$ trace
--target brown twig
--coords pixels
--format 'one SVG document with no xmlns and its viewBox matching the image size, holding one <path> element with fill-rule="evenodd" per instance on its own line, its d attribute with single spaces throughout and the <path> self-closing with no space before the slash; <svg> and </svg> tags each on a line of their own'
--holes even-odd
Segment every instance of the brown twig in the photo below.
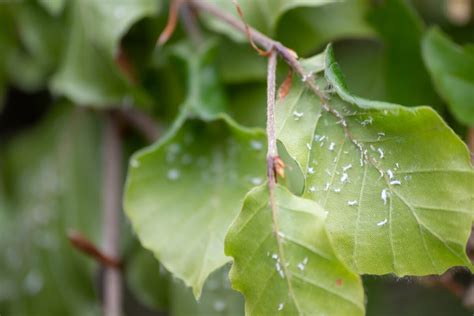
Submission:
<svg viewBox="0 0 474 316">
<path fill-rule="evenodd" d="M 87 255 L 93 258 L 104 266 L 110 267 L 112 268 L 121 269 L 121 263 L 119 259 L 106 255 L 81 233 L 77 231 L 71 230 L 68 234 L 68 238 L 74 247 L 82 252 Z"/>
<path fill-rule="evenodd" d="M 158 41 L 157 40 L 157 45 L 161 46 L 167 42 L 174 32 L 177 22 L 178 13 L 183 0 L 171 0 L 169 11 L 168 20 L 164 30 L 163 31 L 160 35 Z"/>
<path fill-rule="evenodd" d="M 249 25 L 245 22 L 245 20 L 243 12 L 237 0 L 232 0 L 232 1 L 236 8 L 237 12 L 243 23 L 245 28 L 245 32 L 249 42 L 254 49 L 262 56 L 267 57 L 271 54 L 272 48 L 270 48 L 266 51 L 261 49 L 257 46 L 253 40 Z"/>
<path fill-rule="evenodd" d="M 106 256 L 113 258 L 120 258 L 119 245 L 121 220 L 120 215 L 121 215 L 122 159 L 122 148 L 119 128 L 117 124 L 115 116 L 109 112 L 106 117 L 106 124 L 104 132 L 103 147 L 103 168 L 104 172 L 102 189 L 103 199 L 103 249 Z M 122 312 L 122 277 L 119 269 L 110 267 L 105 267 L 104 273 L 103 292 L 103 316 L 121 316 Z"/>
</svg>

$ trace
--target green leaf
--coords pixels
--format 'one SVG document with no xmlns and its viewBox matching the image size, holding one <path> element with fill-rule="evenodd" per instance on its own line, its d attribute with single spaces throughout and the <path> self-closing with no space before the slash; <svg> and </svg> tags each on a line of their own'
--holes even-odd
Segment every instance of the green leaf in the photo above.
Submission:
<svg viewBox="0 0 474 316">
<path fill-rule="evenodd" d="M 445 35 L 440 30 L 435 28 L 427 32 L 423 40 L 422 48 L 423 52 L 423 59 L 431 74 L 432 79 L 438 91 L 448 104 L 450 109 L 456 118 L 461 122 L 470 126 L 474 126 L 474 53 L 472 49 L 462 47 L 454 43 Z"/>
<path fill-rule="evenodd" d="M 254 189 L 247 195 L 241 213 L 231 227 L 226 238 L 226 253 L 235 259 L 230 275 L 233 287 L 244 294 L 246 301 L 246 315 L 364 315 L 364 296 L 362 283 L 358 275 L 351 272 L 337 257 L 330 242 L 325 226 L 326 212 L 315 202 L 294 196 L 281 186 L 277 186 L 275 192 L 275 211 L 273 215 L 269 203 L 268 186 L 264 185 Z"/>
<path fill-rule="evenodd" d="M 305 7 L 318 6 L 341 1 L 339 0 L 262 0 L 258 1 L 250 0 L 240 0 L 238 2 L 243 12 L 246 23 L 264 33 L 271 36 L 273 35 L 279 20 L 284 13 L 292 9 L 303 6 Z M 206 17 L 205 22 L 214 30 L 225 34 L 237 41 L 242 41 L 246 40 L 245 35 L 224 23 L 212 17 Z M 216 0 L 211 3 L 224 11 L 231 14 L 240 19 L 237 13 L 237 9 L 232 1 L 222 0 Z"/>
<path fill-rule="evenodd" d="M 298 161 L 306 178 L 306 185 L 303 197 L 315 200 L 329 212 L 327 225 L 336 249 L 351 268 L 360 273 L 378 274 L 393 273 L 400 275 L 419 275 L 441 273 L 451 266 L 470 265 L 464 251 L 471 229 L 474 200 L 474 174 L 466 146 L 432 109 L 425 107 L 407 108 L 397 105 L 361 99 L 348 92 L 330 48 L 326 57 L 325 77 L 318 80 L 319 84 L 327 90 L 329 111 L 324 110 L 315 94 L 300 83 L 296 84 L 284 101 L 277 105 L 277 123 L 280 139 L 292 157 Z"/>
<path fill-rule="evenodd" d="M 225 116 L 220 117 L 207 123 L 199 120 L 189 120 L 183 124 L 178 122 L 168 136 L 157 144 L 135 154 L 131 161 L 125 193 L 125 210 L 143 246 L 153 252 L 157 258 L 169 271 L 193 288 L 195 296 L 199 297 L 203 283 L 211 272 L 228 262 L 229 258 L 224 255 L 223 242 L 228 227 L 238 212 L 241 200 L 247 191 L 256 184 L 261 183 L 265 172 L 265 142 L 264 133 L 259 130 L 243 129 Z"/>
<path fill-rule="evenodd" d="M 426 105 L 439 106 L 440 101 L 433 88 L 427 71 L 423 64 L 421 53 L 421 41 L 425 26 L 423 22 L 411 5 L 404 0 L 387 0 L 380 6 L 375 8 L 369 12 L 368 19 L 375 29 L 380 35 L 385 47 L 385 89 L 387 94 L 384 100 L 412 106 L 417 105 Z"/>
<path fill-rule="evenodd" d="M 93 261 L 73 249 L 66 236 L 69 229 L 78 229 L 97 245 L 100 235 L 100 219 L 96 218 L 100 211 L 100 194 L 98 177 L 100 164 L 100 151 L 98 122 L 91 113 L 76 111 L 70 106 L 59 104 L 39 125 L 12 140 L 1 148 L 0 188 L 5 188 L 0 207 L 0 244 L 3 254 L 0 258 L 0 313 L 8 315 L 49 315 L 53 316 L 68 315 L 100 315 L 100 307 L 93 278 L 95 265 Z"/>
<path fill-rule="evenodd" d="M 179 58 L 184 64 L 186 69 L 187 91 L 187 96 L 181 110 L 188 116 L 206 119 L 211 119 L 220 113 L 224 112 L 227 104 L 223 90 L 219 80 L 217 70 L 214 63 L 216 52 L 216 41 L 209 40 L 200 44 L 198 48 L 194 47 L 188 42 L 182 42 L 176 45 L 172 49 L 173 55 Z"/>
<path fill-rule="evenodd" d="M 52 15 L 58 16 L 63 10 L 65 6 L 66 2 L 65 0 L 38 0 L 38 4 L 39 3 Z"/>
<path fill-rule="evenodd" d="M 51 82 L 51 89 L 58 94 L 63 94 L 75 102 L 82 105 L 103 106 L 109 106 L 114 103 L 119 103 L 130 97 L 139 98 L 139 93 L 127 80 L 117 67 L 114 59 L 117 52 L 118 42 L 134 22 L 146 16 L 155 14 L 158 8 L 155 0 L 122 0 L 113 2 L 96 0 L 74 0 L 69 2 L 67 10 L 70 18 L 70 24 L 68 38 L 60 67 Z"/>
<path fill-rule="evenodd" d="M 368 38 L 372 39 L 375 35 L 373 30 L 366 20 L 366 17 L 372 5 L 370 0 L 351 0 L 349 1 L 334 1 L 330 4 L 322 6 L 309 8 L 300 7 L 290 11 L 281 19 L 277 29 L 278 40 L 290 47 L 303 56 L 314 53 L 314 51 L 329 42 L 349 38 L 353 39 Z"/>
</svg>

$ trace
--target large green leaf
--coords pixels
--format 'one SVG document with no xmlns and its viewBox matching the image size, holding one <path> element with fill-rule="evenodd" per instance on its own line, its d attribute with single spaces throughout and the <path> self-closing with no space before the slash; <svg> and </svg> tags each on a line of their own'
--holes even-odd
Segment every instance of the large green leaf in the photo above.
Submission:
<svg viewBox="0 0 474 316">
<path fill-rule="evenodd" d="M 295 196 L 281 186 L 277 186 L 275 192 L 275 208 L 274 215 L 270 207 L 268 190 L 266 185 L 253 189 L 247 196 L 241 213 L 231 227 L 226 238 L 226 253 L 235 259 L 230 276 L 233 287 L 244 294 L 246 301 L 246 315 L 364 315 L 364 297 L 362 283 L 359 276 L 350 271 L 337 257 L 329 239 L 325 226 L 326 212 L 315 202 Z"/>
<path fill-rule="evenodd" d="M 352 269 L 360 273 L 381 274 L 394 272 L 398 275 L 419 275 L 444 272 L 448 267 L 470 264 L 463 250 L 471 230 L 474 201 L 474 175 L 466 146 L 432 109 L 426 107 L 408 108 L 386 103 L 365 100 L 352 95 L 347 90 L 330 48 L 326 57 L 325 78 L 319 79 L 319 85 L 326 86 L 328 97 L 327 105 L 330 111 L 323 110 L 318 98 L 299 81 L 284 101 L 277 105 L 277 124 L 279 131 L 279 138 L 286 147 L 290 155 L 298 161 L 306 177 L 304 197 L 315 200 L 328 212 L 328 228 L 337 250 Z M 322 70 L 320 64 L 314 71 Z"/>
<path fill-rule="evenodd" d="M 474 127 L 474 51 L 466 47 L 464 48 L 454 43 L 438 29 L 432 29 L 426 33 L 423 42 L 423 58 L 431 74 L 432 79 L 438 91 L 448 104 L 455 117 L 461 122 Z"/>
<path fill-rule="evenodd" d="M 77 229 L 83 232 L 96 244 L 100 235 L 100 210 L 99 177 L 100 155 L 98 122 L 91 113 L 76 111 L 70 106 L 61 104 L 39 125 L 12 140 L 1 148 L 1 172 L 0 186 L 4 191 L 0 205 L 0 247 L 3 253 L 0 257 L 0 314 L 5 315 L 78 315 L 100 315 L 100 309 L 98 296 L 95 290 L 93 276 L 95 263 L 73 249 L 66 237 L 68 229 Z"/>
<path fill-rule="evenodd" d="M 246 22 L 253 27 L 262 32 L 271 36 L 274 32 L 278 21 L 284 13 L 292 9 L 303 6 L 305 7 L 318 6 L 341 1 L 339 0 L 262 0 L 258 1 L 250 0 L 240 0 L 237 1 L 241 8 Z M 245 40 L 245 35 L 226 24 L 212 17 L 208 17 L 205 21 L 212 29 L 223 33 L 238 41 L 242 41 Z M 233 1 L 223 0 L 214 0 L 212 4 L 240 19 Z"/>
<path fill-rule="evenodd" d="M 209 274 L 230 260 L 224 255 L 223 242 L 229 225 L 238 212 L 241 200 L 247 191 L 253 186 L 262 182 L 265 171 L 264 133 L 259 130 L 247 130 L 240 127 L 224 116 L 207 123 L 200 120 L 191 120 L 175 126 L 168 136 L 157 144 L 135 154 L 131 161 L 125 195 L 125 209 L 139 238 L 144 246 L 154 252 L 156 256 L 167 269 L 193 288 L 195 295 L 199 296 L 203 284 Z"/>
<path fill-rule="evenodd" d="M 96 0 L 73 0 L 68 3 L 68 11 L 70 22 L 68 38 L 59 70 L 52 79 L 51 88 L 55 93 L 64 95 L 79 104 L 97 106 L 105 106 L 121 102 L 125 98 L 138 94 L 119 70 L 114 60 L 119 40 L 134 22 L 145 16 L 155 14 L 158 8 L 158 2 L 151 0 L 120 0 L 115 2 Z"/>
</svg>

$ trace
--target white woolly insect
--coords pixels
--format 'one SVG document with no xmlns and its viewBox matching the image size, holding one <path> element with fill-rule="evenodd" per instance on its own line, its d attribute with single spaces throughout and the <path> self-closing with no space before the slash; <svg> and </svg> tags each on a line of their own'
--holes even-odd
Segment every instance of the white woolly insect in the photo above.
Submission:
<svg viewBox="0 0 474 316">
<path fill-rule="evenodd" d="M 301 112 L 294 111 L 293 114 L 295 120 L 298 120 L 304 116 L 304 114 L 305 113 Z"/>
<path fill-rule="evenodd" d="M 333 191 L 336 193 L 340 193 L 341 191 L 341 189 L 339 188 L 335 188 Z"/>
<path fill-rule="evenodd" d="M 389 175 L 389 179 L 393 179 L 394 178 L 394 174 L 393 174 L 392 170 L 388 169 L 387 172 L 388 177 Z"/>
<path fill-rule="evenodd" d="M 383 226 L 388 222 L 388 220 L 386 217 L 384 220 L 378 223 L 377 222 L 377 226 L 380 226 L 378 227 Z"/>
<path fill-rule="evenodd" d="M 389 182 L 391 183 L 389 184 L 394 185 L 401 185 L 401 181 L 397 180 L 393 180 Z"/>
<path fill-rule="evenodd" d="M 309 191 L 314 193 L 316 191 L 316 187 L 315 186 L 311 186 L 309 189 Z"/>
<path fill-rule="evenodd" d="M 284 303 L 280 303 L 278 306 L 278 311 L 279 311 L 283 310 L 284 306 Z"/>
<path fill-rule="evenodd" d="M 298 266 L 298 270 L 299 268 L 302 272 L 305 268 L 305 265 L 302 263 L 298 263 L 297 268 Z"/>
<path fill-rule="evenodd" d="M 330 186 L 330 184 L 331 183 L 327 182 L 324 188 L 324 191 L 328 191 Z"/>
<path fill-rule="evenodd" d="M 352 164 L 347 164 L 349 165 L 343 166 L 343 170 L 344 172 L 352 168 Z"/>
<path fill-rule="evenodd" d="M 313 167 L 308 167 L 308 173 L 310 174 L 314 174 L 314 172 L 315 172 Z"/>
<path fill-rule="evenodd" d="M 383 201 L 385 206 L 387 203 L 388 196 L 387 189 L 383 189 L 381 193 L 381 198 Z"/>
<path fill-rule="evenodd" d="M 344 183 L 345 183 L 349 181 L 349 177 L 347 173 L 343 173 L 340 179 L 341 182 Z"/>
<path fill-rule="evenodd" d="M 378 148 L 377 151 L 379 152 L 380 158 L 381 159 L 385 158 L 384 157 L 384 153 L 382 149 L 380 148 Z"/>
<path fill-rule="evenodd" d="M 351 201 L 347 201 L 347 204 L 350 206 L 354 206 L 358 205 L 358 201 L 356 200 L 349 200 Z"/>
<path fill-rule="evenodd" d="M 334 151 L 335 147 L 336 144 L 333 142 L 331 142 L 329 146 L 329 151 Z"/>
</svg>

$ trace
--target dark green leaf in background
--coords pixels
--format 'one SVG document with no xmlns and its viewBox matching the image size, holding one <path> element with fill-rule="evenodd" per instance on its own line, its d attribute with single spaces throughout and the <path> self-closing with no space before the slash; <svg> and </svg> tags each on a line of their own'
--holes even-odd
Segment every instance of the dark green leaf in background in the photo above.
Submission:
<svg viewBox="0 0 474 316">
<path fill-rule="evenodd" d="M 436 86 L 437 90 L 447 103 L 457 120 L 469 126 L 474 126 L 474 51 L 467 46 L 462 47 L 454 43 L 444 34 L 438 29 L 431 29 L 425 36 L 423 42 L 423 58 L 431 74 L 433 82 Z"/>
</svg>

